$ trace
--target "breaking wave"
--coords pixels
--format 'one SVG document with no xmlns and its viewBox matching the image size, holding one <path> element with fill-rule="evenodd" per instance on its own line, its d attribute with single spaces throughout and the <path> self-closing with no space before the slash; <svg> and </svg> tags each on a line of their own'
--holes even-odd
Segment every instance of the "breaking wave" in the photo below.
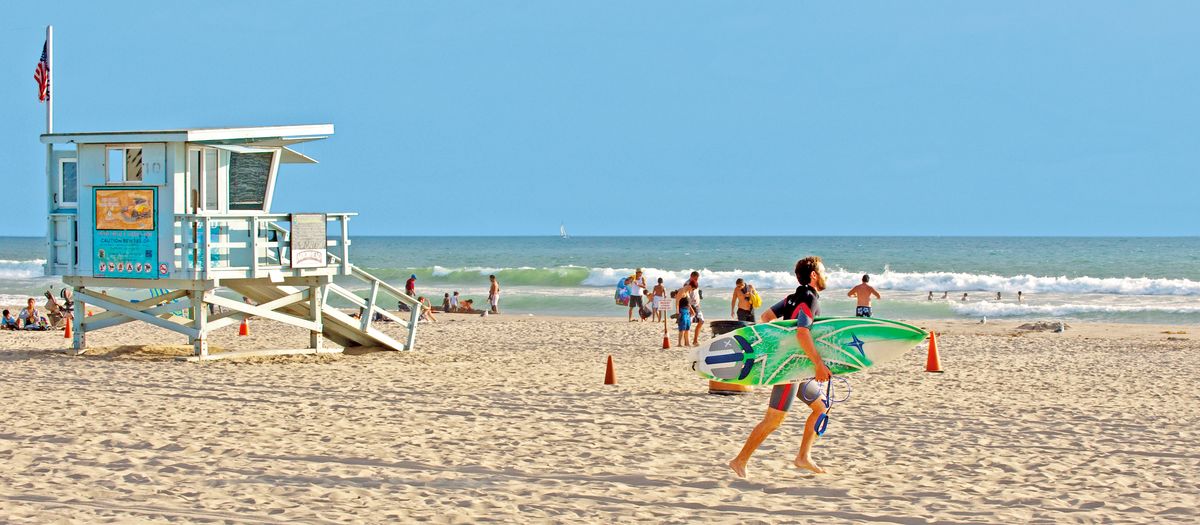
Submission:
<svg viewBox="0 0 1200 525">
<path fill-rule="evenodd" d="M 0 280 L 26 280 L 39 278 L 43 277 L 43 265 L 47 262 L 43 259 L 29 260 L 6 260 L 0 259 Z"/>
<path fill-rule="evenodd" d="M 1141 277 L 1086 277 L 978 274 L 949 272 L 897 272 L 886 269 L 881 273 L 871 274 L 871 284 L 885 290 L 925 292 L 964 291 L 1047 293 L 1182 296 L 1200 296 L 1200 280 Z M 502 284 L 561 287 L 612 287 L 620 279 L 633 273 L 634 268 L 588 268 L 579 266 L 500 268 L 475 267 L 449 268 L 436 266 L 427 268 L 370 268 L 366 269 L 390 282 L 401 281 L 416 273 L 420 282 L 455 284 L 477 284 L 486 281 L 488 275 L 495 274 Z M 762 289 L 791 289 L 797 285 L 792 272 L 752 270 L 714 270 L 700 269 L 702 286 L 713 288 L 732 287 L 736 278 L 743 278 Z M 644 268 L 648 284 L 661 277 L 668 288 L 680 286 L 693 269 L 666 270 L 655 268 Z M 836 269 L 829 271 L 829 288 L 849 288 L 860 282 L 863 272 Z M 26 271 L 40 273 L 40 266 L 31 266 Z M 7 268 L 0 264 L 0 273 Z"/>
<path fill-rule="evenodd" d="M 1125 314 L 1148 313 L 1194 314 L 1200 314 L 1200 306 L 1143 304 L 1137 305 L 1076 304 L 1070 303 L 1052 305 L 1035 305 L 1007 303 L 981 302 L 979 303 L 952 304 L 951 309 L 957 314 L 973 317 L 985 316 L 996 317 L 1066 316 L 1082 314 Z"/>
</svg>

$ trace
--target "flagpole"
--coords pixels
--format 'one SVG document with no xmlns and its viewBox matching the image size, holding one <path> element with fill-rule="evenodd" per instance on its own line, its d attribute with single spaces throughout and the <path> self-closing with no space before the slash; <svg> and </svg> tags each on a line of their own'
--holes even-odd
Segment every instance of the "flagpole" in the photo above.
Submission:
<svg viewBox="0 0 1200 525">
<path fill-rule="evenodd" d="M 55 85 L 53 78 L 55 71 L 53 64 L 53 30 L 52 25 L 48 25 L 46 29 L 46 38 L 48 73 L 48 92 L 49 96 L 46 105 L 46 134 L 53 133 L 53 110 L 54 98 L 52 94 Z"/>
<path fill-rule="evenodd" d="M 46 143 L 46 181 L 51 197 L 47 204 L 48 211 L 46 228 L 47 250 L 47 258 L 44 267 L 44 275 L 48 276 L 53 275 L 53 270 L 56 259 L 56 248 L 50 240 L 54 238 L 54 222 L 49 213 L 53 211 L 59 198 L 57 185 L 55 180 L 55 171 L 53 165 L 53 144 Z M 48 25 L 46 29 L 46 58 L 49 71 L 47 72 L 48 94 L 52 93 L 54 87 L 53 46 L 52 42 L 53 32 L 52 26 Z M 49 96 L 46 101 L 46 134 L 53 133 L 53 109 L 54 96 Z"/>
</svg>

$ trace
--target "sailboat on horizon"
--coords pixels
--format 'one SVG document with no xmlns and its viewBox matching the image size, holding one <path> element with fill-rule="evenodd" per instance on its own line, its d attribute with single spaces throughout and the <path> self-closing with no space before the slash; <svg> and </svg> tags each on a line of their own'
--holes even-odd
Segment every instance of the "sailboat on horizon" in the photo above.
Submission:
<svg viewBox="0 0 1200 525">
<path fill-rule="evenodd" d="M 563 239 L 568 239 L 570 238 L 567 232 L 565 227 L 565 223 L 560 223 L 560 238 Z"/>
</svg>

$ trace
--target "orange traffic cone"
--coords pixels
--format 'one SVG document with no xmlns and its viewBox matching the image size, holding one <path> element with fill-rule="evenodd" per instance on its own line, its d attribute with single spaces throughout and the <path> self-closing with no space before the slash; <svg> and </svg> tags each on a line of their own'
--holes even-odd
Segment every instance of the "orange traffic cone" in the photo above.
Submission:
<svg viewBox="0 0 1200 525">
<path fill-rule="evenodd" d="M 929 333 L 929 340 L 927 360 L 926 368 L 926 372 L 942 373 L 943 371 L 940 367 L 940 362 L 936 344 L 935 332 L 931 330 Z"/>
<path fill-rule="evenodd" d="M 248 336 L 248 321 L 244 318 L 241 323 L 239 327 L 238 336 Z"/>
<path fill-rule="evenodd" d="M 64 339 L 72 339 L 72 319 L 67 319 L 64 330 Z"/>
<path fill-rule="evenodd" d="M 613 359 L 611 355 L 608 355 L 607 366 L 604 383 L 606 385 L 614 385 L 617 383 L 613 364 Z"/>
<path fill-rule="evenodd" d="M 669 334 L 666 328 L 664 326 L 664 332 L 662 346 L 663 349 L 670 349 L 670 343 Z"/>
</svg>

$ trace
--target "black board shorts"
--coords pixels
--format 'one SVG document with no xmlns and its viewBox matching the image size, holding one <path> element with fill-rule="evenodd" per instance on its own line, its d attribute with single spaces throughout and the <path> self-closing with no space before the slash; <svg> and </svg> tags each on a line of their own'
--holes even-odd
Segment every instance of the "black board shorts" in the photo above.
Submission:
<svg viewBox="0 0 1200 525">
<path fill-rule="evenodd" d="M 635 308 L 640 308 L 642 305 L 642 296 L 638 295 L 631 295 L 629 299 L 628 307 L 632 309 Z"/>
<path fill-rule="evenodd" d="M 856 317 L 871 317 L 871 306 L 857 306 L 855 313 Z"/>
<path fill-rule="evenodd" d="M 746 310 L 744 309 L 736 309 L 736 318 L 738 321 L 755 322 L 755 315 L 753 309 Z"/>
</svg>

